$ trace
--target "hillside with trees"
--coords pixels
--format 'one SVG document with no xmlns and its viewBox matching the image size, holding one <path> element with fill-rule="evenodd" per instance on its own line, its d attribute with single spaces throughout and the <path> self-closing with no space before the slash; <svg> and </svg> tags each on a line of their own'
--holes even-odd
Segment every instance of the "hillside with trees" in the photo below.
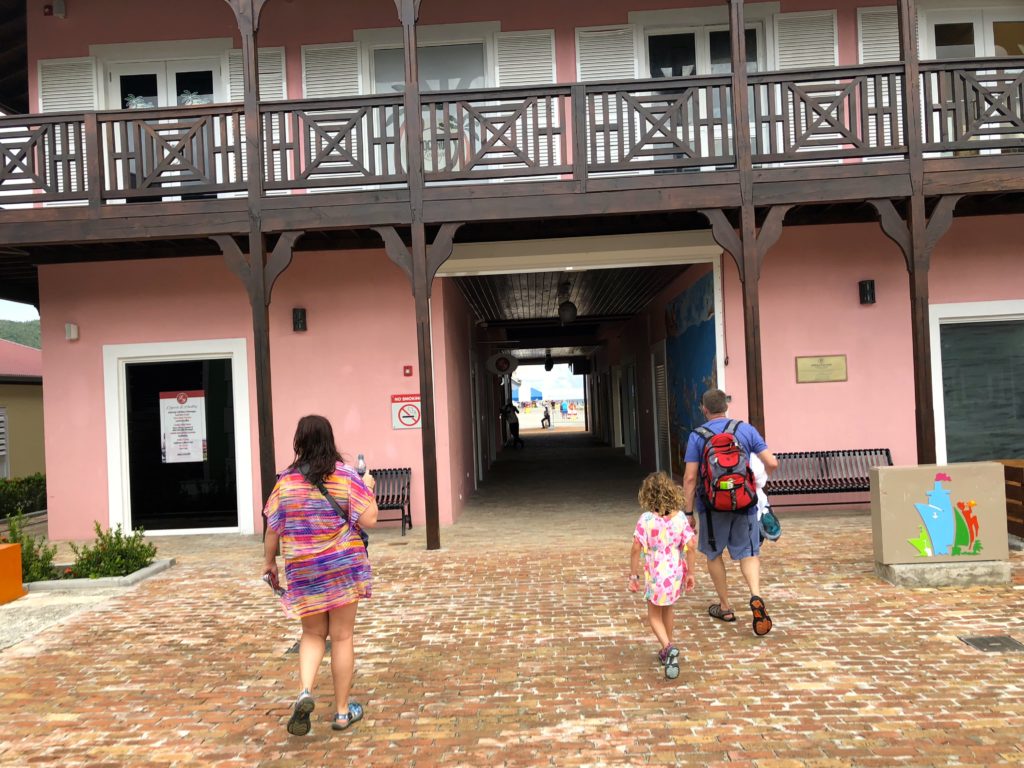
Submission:
<svg viewBox="0 0 1024 768">
<path fill-rule="evenodd" d="M 39 349 L 41 348 L 40 337 L 40 321 L 36 320 L 20 322 L 0 319 L 0 338 L 9 341 Z"/>
</svg>

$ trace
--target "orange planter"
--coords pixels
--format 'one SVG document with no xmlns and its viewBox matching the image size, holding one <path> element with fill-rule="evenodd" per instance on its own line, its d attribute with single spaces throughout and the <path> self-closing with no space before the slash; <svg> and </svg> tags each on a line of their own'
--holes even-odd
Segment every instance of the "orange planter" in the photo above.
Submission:
<svg viewBox="0 0 1024 768">
<path fill-rule="evenodd" d="M 8 603 L 21 597 L 26 594 L 22 584 L 22 572 L 21 549 L 20 544 L 0 544 L 0 604 Z"/>
</svg>

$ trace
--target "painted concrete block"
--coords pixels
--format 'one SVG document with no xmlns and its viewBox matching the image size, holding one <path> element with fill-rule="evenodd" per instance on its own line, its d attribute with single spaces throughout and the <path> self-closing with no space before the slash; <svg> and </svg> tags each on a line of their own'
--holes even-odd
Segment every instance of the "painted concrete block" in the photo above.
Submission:
<svg viewBox="0 0 1024 768">
<path fill-rule="evenodd" d="M 22 572 L 21 549 L 20 544 L 0 544 L 0 604 L 7 603 L 22 597 L 25 593 L 22 583 Z"/>
<path fill-rule="evenodd" d="M 907 467 L 879 467 L 871 469 L 872 524 L 875 562 L 882 565 L 903 564 L 976 563 L 1008 560 L 1005 489 L 1002 465 L 994 461 L 943 465 L 927 465 Z"/>
</svg>

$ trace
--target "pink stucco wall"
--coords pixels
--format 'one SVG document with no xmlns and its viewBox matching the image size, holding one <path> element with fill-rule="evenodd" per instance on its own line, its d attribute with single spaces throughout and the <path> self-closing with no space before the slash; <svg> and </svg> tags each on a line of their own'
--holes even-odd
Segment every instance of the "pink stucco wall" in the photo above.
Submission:
<svg viewBox="0 0 1024 768">
<path fill-rule="evenodd" d="M 208 339 L 245 338 L 251 351 L 252 335 L 248 303 L 240 282 L 218 258 L 63 265 L 44 265 L 39 267 L 46 445 L 48 516 L 51 538 L 91 538 L 94 519 L 106 527 L 109 518 L 102 348 L 106 344 L 128 344 Z M 64 324 L 70 322 L 79 324 L 79 341 L 65 341 Z M 247 452 L 254 466 L 259 467 L 255 444 Z M 249 407 L 255 416 L 255 400 L 252 396 Z M 250 354 L 250 381 L 254 373 Z"/>
<path fill-rule="evenodd" d="M 93 519 L 106 524 L 108 517 L 102 351 L 104 345 L 245 337 L 249 354 L 251 445 L 246 451 L 254 469 L 254 520 L 259 531 L 259 471 L 252 334 L 249 307 L 242 285 L 218 257 L 173 260 L 42 266 L 40 276 L 46 430 L 48 482 L 51 535 L 55 538 L 89 537 Z M 379 250 L 336 253 L 299 253 L 276 284 L 270 315 L 274 426 L 277 467 L 285 467 L 292 459 L 291 439 L 299 416 L 319 412 L 332 420 L 340 450 L 351 460 L 362 451 L 371 466 L 411 466 L 414 525 L 423 525 L 423 483 L 421 431 L 391 429 L 390 395 L 419 392 L 413 300 L 406 276 Z M 467 494 L 465 480 L 455 482 L 454 472 L 473 472 L 469 413 L 455 408 L 450 414 L 442 396 L 437 421 L 439 463 L 444 480 L 439 507 L 441 524 L 450 524 Z M 456 328 L 468 328 L 467 311 L 456 292 L 435 297 L 435 360 L 454 398 L 468 390 L 467 345 Z M 303 334 L 291 331 L 291 308 L 305 307 L 309 330 Z M 78 323 L 81 338 L 75 342 L 64 341 L 64 322 Z M 403 376 L 403 365 L 413 365 L 414 377 Z M 457 344 L 455 355 L 446 352 L 445 344 Z"/>
</svg>

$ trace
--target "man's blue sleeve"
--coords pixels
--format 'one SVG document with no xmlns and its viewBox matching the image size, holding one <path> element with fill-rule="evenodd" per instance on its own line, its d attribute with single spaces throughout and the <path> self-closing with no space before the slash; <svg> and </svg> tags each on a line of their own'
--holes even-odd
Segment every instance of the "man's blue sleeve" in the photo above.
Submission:
<svg viewBox="0 0 1024 768">
<path fill-rule="evenodd" d="M 684 463 L 699 463 L 701 460 L 701 447 L 699 443 L 701 439 L 699 435 L 695 432 L 691 432 L 688 438 L 686 449 L 684 456 Z"/>
<path fill-rule="evenodd" d="M 754 454 L 758 454 L 768 449 L 768 447 L 763 437 L 756 428 L 749 424 L 744 423 L 740 429 L 746 433 L 746 440 L 749 451 Z"/>
</svg>

